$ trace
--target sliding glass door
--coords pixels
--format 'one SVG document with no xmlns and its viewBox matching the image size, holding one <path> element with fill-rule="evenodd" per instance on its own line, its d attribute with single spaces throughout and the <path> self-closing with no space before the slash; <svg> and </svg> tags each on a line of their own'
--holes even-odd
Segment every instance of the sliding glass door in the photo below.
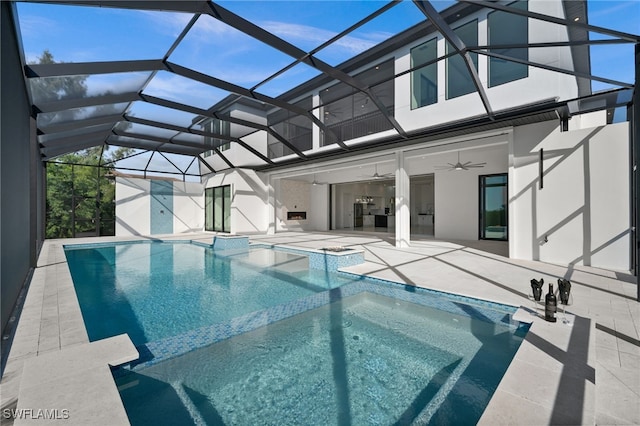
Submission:
<svg viewBox="0 0 640 426">
<path fill-rule="evenodd" d="M 497 240 L 508 240 L 508 197 L 507 174 L 497 174 L 491 175 L 480 176 L 480 239 Z"/>
<path fill-rule="evenodd" d="M 205 191 L 205 231 L 213 231 L 213 188 L 206 188 Z"/>
<path fill-rule="evenodd" d="M 229 185 L 205 189 L 205 230 L 209 231 L 230 232 L 231 191 Z"/>
</svg>

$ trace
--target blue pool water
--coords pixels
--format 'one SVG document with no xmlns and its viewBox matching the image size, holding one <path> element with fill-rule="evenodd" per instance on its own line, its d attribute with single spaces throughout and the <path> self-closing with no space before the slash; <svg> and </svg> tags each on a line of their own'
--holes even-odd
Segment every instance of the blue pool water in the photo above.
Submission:
<svg viewBox="0 0 640 426">
<path fill-rule="evenodd" d="M 141 353 L 141 361 L 113 371 L 130 422 L 134 425 L 219 424 L 231 425 L 420 424 L 476 424 L 525 336 L 528 327 L 511 320 L 512 307 L 341 273 L 331 273 L 308 269 L 308 256 L 262 248 L 217 252 L 197 244 L 155 243 L 93 245 L 65 251 L 91 341 L 125 332 L 129 334 Z"/>
<path fill-rule="evenodd" d="M 213 424 L 240 425 L 316 425 L 349 424 L 357 425 L 430 424 L 473 425 L 478 421 L 523 338 L 524 330 L 481 319 L 481 311 L 469 306 L 471 316 L 454 314 L 368 292 L 362 292 L 321 307 L 117 378 L 122 400 L 133 425 Z"/>
<path fill-rule="evenodd" d="M 224 255 L 216 254 L 211 248 L 187 243 L 150 242 L 131 244 L 96 245 L 79 248 L 67 247 L 65 252 L 89 337 L 92 341 L 128 332 L 134 344 L 139 345 L 167 338 L 201 327 L 225 321 L 239 316 L 340 286 L 353 280 L 322 271 L 308 269 L 308 257 L 264 248 L 236 251 L 226 251 Z"/>
</svg>

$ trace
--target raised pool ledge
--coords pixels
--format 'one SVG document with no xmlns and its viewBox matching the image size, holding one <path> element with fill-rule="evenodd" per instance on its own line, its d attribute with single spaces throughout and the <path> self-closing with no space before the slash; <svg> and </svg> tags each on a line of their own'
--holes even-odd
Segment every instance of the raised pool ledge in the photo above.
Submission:
<svg viewBox="0 0 640 426">
<path fill-rule="evenodd" d="M 309 268 L 314 269 L 325 270 L 329 272 L 335 272 L 341 268 L 358 265 L 364 263 L 364 250 L 340 247 L 330 247 L 319 249 L 294 247 L 283 245 L 273 245 L 261 243 L 253 243 L 250 247 L 264 247 L 305 255 L 309 257 Z"/>
<path fill-rule="evenodd" d="M 248 236 L 232 235 L 216 235 L 213 239 L 212 246 L 214 250 L 242 249 L 249 248 L 249 240 Z"/>
</svg>

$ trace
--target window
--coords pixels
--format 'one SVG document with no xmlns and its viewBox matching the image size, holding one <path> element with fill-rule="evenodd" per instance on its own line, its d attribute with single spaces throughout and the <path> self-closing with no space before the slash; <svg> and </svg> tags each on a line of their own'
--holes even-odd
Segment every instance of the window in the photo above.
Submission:
<svg viewBox="0 0 640 426">
<path fill-rule="evenodd" d="M 204 131 L 225 136 L 230 136 L 230 122 L 216 119 L 212 119 L 204 124 Z M 215 147 L 222 151 L 228 150 L 230 147 L 230 143 L 228 140 L 220 139 L 209 137 L 205 137 L 205 144 L 209 146 Z M 204 153 L 205 158 L 206 157 L 213 155 L 214 151 L 213 150 L 209 150 Z"/>
<path fill-rule="evenodd" d="M 508 213 L 507 209 L 508 201 L 508 197 L 507 174 L 497 174 L 480 176 L 480 239 L 501 240 L 508 240 Z"/>
<path fill-rule="evenodd" d="M 476 88 L 462 55 L 455 55 L 446 59 L 446 99 L 450 99 L 474 92 Z M 456 28 L 454 31 L 466 46 L 478 46 L 478 22 L 475 20 Z M 477 53 L 468 52 L 476 69 L 478 66 L 478 57 Z M 456 50 L 448 41 L 446 44 L 446 55 Z"/>
<path fill-rule="evenodd" d="M 528 44 L 528 21 L 527 17 L 516 15 L 502 11 L 495 11 L 488 14 L 488 37 L 489 45 L 524 44 Z M 528 77 L 528 67 L 527 65 L 492 57 L 489 57 L 489 87 L 497 86 L 509 82 Z M 491 49 L 490 52 L 502 55 L 508 56 L 527 61 L 528 59 L 528 48 L 520 48 L 518 49 Z M 528 6 L 527 0 L 511 3 L 511 7 L 527 11 Z"/>
<path fill-rule="evenodd" d="M 320 91 L 321 109 L 321 114 L 324 124 L 341 140 L 348 140 L 392 129 L 393 127 L 371 99 L 363 93 L 344 83 L 339 83 Z M 391 59 L 368 69 L 354 76 L 358 81 L 371 88 L 371 91 L 386 108 L 389 115 L 394 115 L 394 60 Z M 335 137 L 331 134 L 322 133 L 321 147 L 336 143 Z"/>
<path fill-rule="evenodd" d="M 313 140 L 312 125 L 312 121 L 308 116 L 302 115 L 298 115 L 286 109 L 278 109 L 268 114 L 267 119 L 267 123 L 272 129 L 300 151 L 304 151 L 312 149 Z M 268 135 L 268 154 L 269 158 L 276 158 L 291 154 L 294 152 L 270 133 Z M 308 111 L 312 110 L 312 98 L 307 97 L 293 104 Z"/>
<path fill-rule="evenodd" d="M 230 186 L 229 185 L 205 189 L 205 230 L 207 231 L 230 232 L 231 191 Z"/>
<path fill-rule="evenodd" d="M 411 108 L 414 109 L 432 104 L 437 103 L 437 63 L 433 63 L 411 72 Z M 412 49 L 410 53 L 411 59 L 411 69 L 438 59 L 437 58 L 437 39 L 435 38 Z"/>
</svg>

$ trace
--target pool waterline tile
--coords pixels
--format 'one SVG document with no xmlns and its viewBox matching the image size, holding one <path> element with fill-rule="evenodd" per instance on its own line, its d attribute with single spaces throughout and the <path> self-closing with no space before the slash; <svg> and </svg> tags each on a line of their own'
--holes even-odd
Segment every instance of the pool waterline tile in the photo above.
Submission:
<svg viewBox="0 0 640 426">
<path fill-rule="evenodd" d="M 512 316 L 518 309 L 507 305 L 501 305 L 414 287 L 381 280 L 372 280 L 366 279 L 279 305 L 263 310 L 254 312 L 220 323 L 199 328 L 180 335 L 145 344 L 139 347 L 141 358 L 113 374 L 118 375 L 126 374 L 126 370 L 137 371 L 192 351 L 279 321 L 364 292 L 377 294 L 398 300 L 436 309 L 456 315 L 462 315 L 477 320 L 502 324 L 511 328 L 528 328 L 527 324 L 513 320 Z M 471 301 L 476 303 L 473 305 L 467 305 Z M 465 309 L 460 306 L 472 306 Z"/>
<path fill-rule="evenodd" d="M 374 278 L 366 278 L 358 274 L 340 271 L 338 269 L 364 263 L 364 251 L 351 249 L 341 251 L 283 246 L 276 246 L 259 243 L 248 245 L 248 238 L 234 236 L 216 237 L 211 244 L 191 240 L 149 241 L 137 241 L 133 244 L 152 244 L 156 242 L 168 242 L 174 244 L 188 243 L 209 248 L 217 246 L 214 250 L 217 255 L 224 257 L 245 253 L 253 248 L 268 248 L 277 251 L 309 256 L 309 269 L 318 269 L 334 272 L 341 276 L 352 278 L 359 281 L 351 284 L 347 284 L 335 289 L 310 295 L 262 310 L 253 312 L 219 323 L 194 329 L 178 335 L 146 343 L 138 346 L 141 353 L 141 358 L 128 367 L 138 370 L 217 342 L 319 307 L 336 300 L 363 292 L 375 293 L 407 302 L 420 304 L 458 315 L 463 315 L 484 321 L 491 321 L 511 326 L 520 325 L 511 319 L 511 315 L 516 311 L 515 307 L 462 296 L 450 295 L 446 293 Z M 109 247 L 114 245 L 107 243 L 78 244 L 68 249 Z M 430 296 L 420 298 L 416 295 Z"/>
</svg>

